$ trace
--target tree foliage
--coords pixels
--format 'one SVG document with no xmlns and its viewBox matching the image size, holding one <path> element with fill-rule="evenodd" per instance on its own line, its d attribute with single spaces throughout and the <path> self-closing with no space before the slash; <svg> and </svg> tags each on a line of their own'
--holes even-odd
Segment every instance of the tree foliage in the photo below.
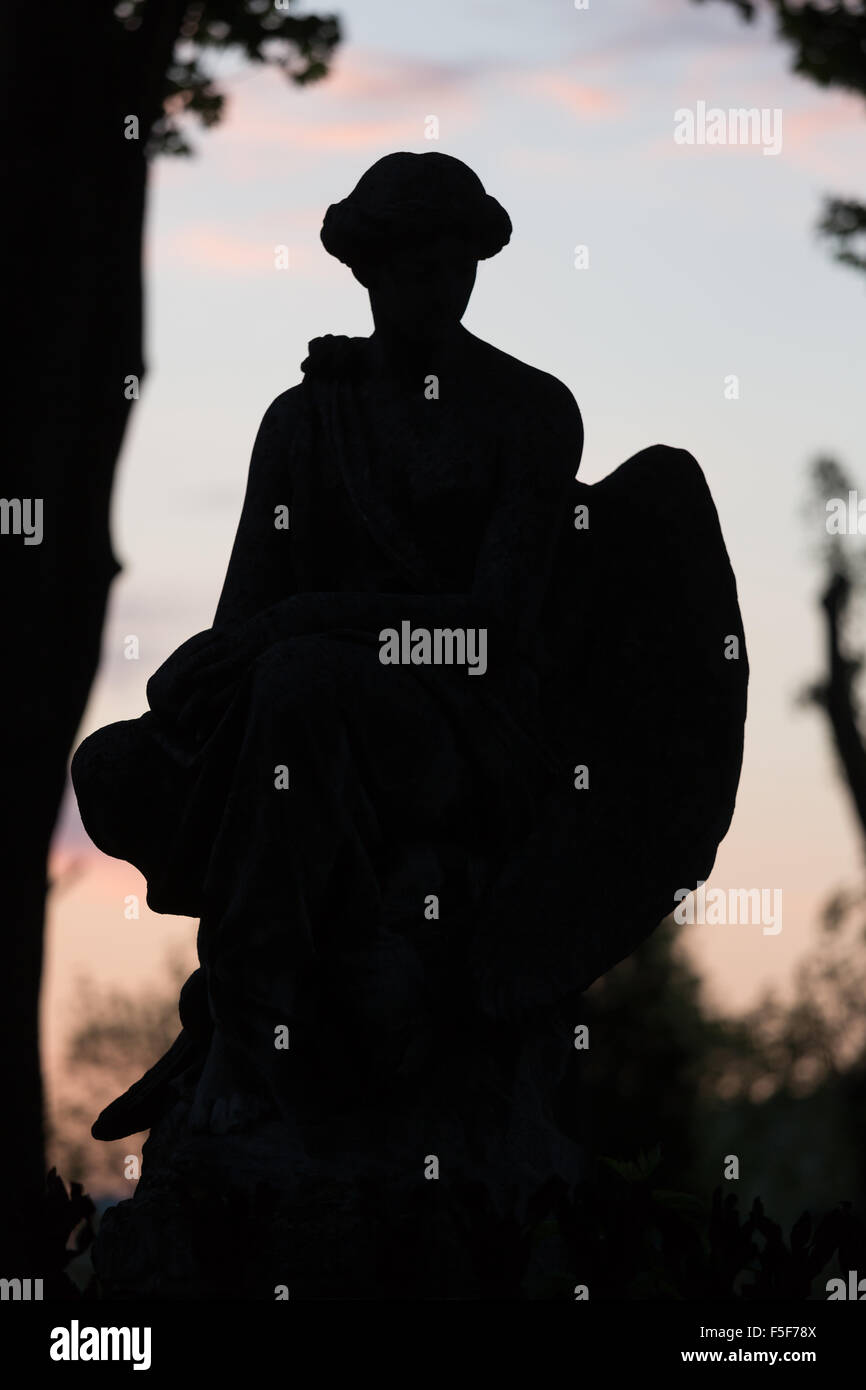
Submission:
<svg viewBox="0 0 866 1390">
<path fill-rule="evenodd" d="M 192 150 L 178 122 L 183 115 L 191 116 L 207 128 L 221 121 L 227 100 L 212 72 L 212 59 L 217 53 L 233 51 L 250 63 L 268 63 L 280 69 L 290 81 L 303 86 L 324 77 L 341 33 L 337 17 L 294 13 L 295 0 L 275 4 L 272 0 L 191 0 L 187 3 L 174 4 L 176 40 L 171 60 L 160 76 L 159 106 L 150 123 L 149 153 L 190 154 Z M 171 10 L 171 0 L 119 0 L 114 9 L 119 41 L 134 54 L 136 47 L 144 42 L 154 12 Z"/>
<path fill-rule="evenodd" d="M 794 3 L 790 0 L 725 0 L 735 7 L 747 22 L 752 22 L 759 13 L 768 11 L 774 16 L 777 34 L 792 52 L 792 70 L 822 87 L 841 89 L 866 98 L 866 0 L 848 0 L 843 4 Z M 854 198 L 827 197 L 817 226 L 820 235 L 831 242 L 835 260 L 866 272 L 866 204 Z"/>
</svg>

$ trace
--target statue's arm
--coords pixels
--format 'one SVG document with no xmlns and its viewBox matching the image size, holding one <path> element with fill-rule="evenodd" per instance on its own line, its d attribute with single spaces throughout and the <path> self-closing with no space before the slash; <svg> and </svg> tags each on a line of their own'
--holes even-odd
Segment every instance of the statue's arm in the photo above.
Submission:
<svg viewBox="0 0 866 1390">
<path fill-rule="evenodd" d="M 579 465 L 583 442 L 583 427 L 579 407 L 568 389 L 555 378 L 543 375 L 521 402 L 519 422 L 505 421 L 495 504 L 478 555 L 472 597 L 490 609 L 522 653 L 530 654 L 550 579 L 557 543 L 569 510 L 571 487 Z"/>
<path fill-rule="evenodd" d="M 293 436 L 297 423 L 297 390 L 285 392 L 272 403 L 262 419 L 253 448 L 243 506 L 213 625 L 213 629 L 221 629 L 250 618 L 291 594 L 291 572 L 289 550 L 291 530 L 284 525 L 291 505 L 291 482 L 290 459 Z"/>
</svg>

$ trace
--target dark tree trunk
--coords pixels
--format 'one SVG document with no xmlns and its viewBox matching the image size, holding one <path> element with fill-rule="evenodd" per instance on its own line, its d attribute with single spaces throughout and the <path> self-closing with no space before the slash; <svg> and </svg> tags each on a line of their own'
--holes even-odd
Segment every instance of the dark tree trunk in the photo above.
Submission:
<svg viewBox="0 0 866 1390">
<path fill-rule="evenodd" d="M 3 717 L 3 783 L 9 822 L 5 831 L 3 998 L 0 1007 L 0 1042 L 6 1067 L 0 1175 L 5 1224 L 24 1261 L 28 1252 L 26 1225 L 43 1181 L 43 1110 L 38 1034 L 47 851 L 64 787 L 66 764 L 98 664 L 103 620 L 111 580 L 118 571 L 108 530 L 112 483 L 130 408 L 125 379 L 143 377 L 141 247 L 146 181 L 145 142 L 184 7 L 169 0 L 149 4 L 141 30 L 130 37 L 116 25 L 111 0 L 91 0 L 80 6 L 34 6 L 31 0 L 12 0 L 4 13 L 6 80 L 7 225 L 12 233 L 4 269 L 11 301 L 7 319 L 7 460 L 2 491 L 6 499 L 43 499 L 42 544 L 25 545 L 23 535 L 0 535 L 4 585 L 5 710 Z M 141 122 L 138 140 L 125 139 L 125 119 L 132 114 Z M 9 1264 L 4 1273 L 28 1275 L 30 1268 Z"/>
</svg>

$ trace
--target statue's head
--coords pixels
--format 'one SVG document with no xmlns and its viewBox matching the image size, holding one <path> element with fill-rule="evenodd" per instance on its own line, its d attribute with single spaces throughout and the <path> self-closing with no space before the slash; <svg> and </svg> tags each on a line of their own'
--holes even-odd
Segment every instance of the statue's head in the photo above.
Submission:
<svg viewBox="0 0 866 1390">
<path fill-rule="evenodd" d="M 511 221 L 502 206 L 486 192 L 476 174 L 458 159 L 436 152 L 420 154 L 395 153 L 378 160 L 361 178 L 349 197 L 327 209 L 320 237 L 326 250 L 350 267 L 357 279 L 368 289 L 377 326 L 387 326 L 408 341 L 436 339 L 458 323 L 465 312 L 474 283 L 478 261 L 495 255 L 511 238 Z"/>
</svg>

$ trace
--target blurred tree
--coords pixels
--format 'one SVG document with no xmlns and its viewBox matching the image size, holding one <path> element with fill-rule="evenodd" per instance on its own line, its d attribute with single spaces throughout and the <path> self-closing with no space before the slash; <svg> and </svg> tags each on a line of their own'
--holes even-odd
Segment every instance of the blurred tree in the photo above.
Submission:
<svg viewBox="0 0 866 1390">
<path fill-rule="evenodd" d="M 55 7 L 14 0 L 3 9 L 7 234 L 6 276 L 8 292 L 5 423 L 7 432 L 5 493 L 12 527 L 0 540 L 5 585 L 4 792 L 12 813 L 4 835 L 5 983 L 0 1044 L 7 1066 L 0 1182 L 20 1195 L 21 1229 L 9 1235 L 11 1257 L 23 1237 L 27 1196 L 39 1201 L 44 1175 L 38 1021 L 47 853 L 64 785 L 67 758 L 96 672 L 108 588 L 118 569 L 108 530 L 113 477 L 131 406 L 145 372 L 142 343 L 141 246 L 148 156 L 157 151 L 188 152 L 181 126 L 184 112 L 211 126 L 222 114 L 224 98 L 209 75 L 208 56 L 232 49 L 254 62 L 275 64 L 298 84 L 322 77 L 340 34 L 335 18 L 296 14 L 294 1 L 234 0 L 90 0 L 84 5 Z M 23 499 L 38 499 L 43 511 L 42 543 L 26 543 L 14 510 Z"/>
<path fill-rule="evenodd" d="M 701 1078 L 709 1053 L 726 1034 L 724 1025 L 704 1008 L 699 978 L 689 964 L 683 945 L 681 930 L 669 916 L 635 952 L 596 982 L 585 996 L 583 1021 L 590 1027 L 590 1045 L 575 1070 L 573 1095 L 569 1098 L 575 1119 L 572 1130 L 588 1143 L 594 1156 L 632 1159 L 641 1151 L 659 1150 L 661 1168 L 668 1182 L 688 1188 L 697 1181 L 699 1170 L 700 1128 L 699 1102 Z"/>
<path fill-rule="evenodd" d="M 818 1205 L 841 1195 L 862 1205 L 866 1197 L 866 975 L 866 891 L 861 880 L 857 886 L 835 891 L 825 906 L 818 940 L 799 965 L 792 1002 L 784 1003 L 770 993 L 718 1042 L 704 1069 L 705 1094 L 716 1130 L 730 1135 L 732 1118 L 749 1139 L 753 1152 L 765 1154 L 757 1181 L 777 1204 L 784 1197 L 792 1203 L 802 1201 L 804 1186 Z M 822 678 L 805 689 L 800 702 L 823 710 L 863 847 L 866 852 L 866 745 L 857 686 L 863 657 L 853 649 L 853 630 L 862 620 L 866 597 L 866 540 L 861 539 L 858 494 L 844 470 L 830 458 L 815 462 L 809 515 L 816 520 L 819 537 L 818 553 L 825 575 L 821 604 L 825 628 L 826 664 Z M 722 1108 L 711 1097 L 725 1098 Z"/>
<path fill-rule="evenodd" d="M 82 1181 L 95 1199 L 126 1197 L 133 1193 L 135 1179 L 127 1171 L 126 1157 L 140 1154 L 143 1136 L 131 1136 L 109 1144 L 90 1138 L 90 1128 L 96 1115 L 114 1095 L 122 1093 L 156 1057 L 163 1055 L 175 1039 L 179 1030 L 178 997 L 190 964 L 178 954 L 167 959 L 164 979 L 156 986 L 126 990 L 99 987 L 89 978 L 79 984 L 67 1042 L 62 1082 L 58 1087 L 49 1134 L 50 1161 L 67 1180 Z"/>
<path fill-rule="evenodd" d="M 857 492 L 842 468 L 831 459 L 821 458 L 814 465 L 813 477 L 814 487 L 821 510 L 825 536 L 822 547 L 826 578 L 821 602 L 825 619 L 826 647 L 826 673 L 822 680 L 807 691 L 804 698 L 825 711 L 830 726 L 841 772 L 847 784 L 866 851 L 866 756 L 857 691 L 857 678 L 862 666 L 862 657 L 849 652 L 850 631 L 858 597 L 861 604 L 866 576 L 866 552 L 863 545 L 852 540 L 848 515 L 853 494 L 855 535 L 859 537 L 861 523 L 866 523 L 857 510 Z M 840 533 L 832 523 L 827 503 L 836 503 L 845 513 L 845 533 Z"/>
<path fill-rule="evenodd" d="M 769 11 L 775 16 L 777 33 L 793 51 L 793 70 L 822 86 L 839 88 L 866 97 L 866 0 L 851 0 L 835 5 L 804 3 L 800 0 L 728 0 L 749 23 L 762 11 Z M 818 226 L 819 233 L 834 243 L 835 259 L 866 271 L 866 204 L 854 199 L 827 197 Z"/>
</svg>

